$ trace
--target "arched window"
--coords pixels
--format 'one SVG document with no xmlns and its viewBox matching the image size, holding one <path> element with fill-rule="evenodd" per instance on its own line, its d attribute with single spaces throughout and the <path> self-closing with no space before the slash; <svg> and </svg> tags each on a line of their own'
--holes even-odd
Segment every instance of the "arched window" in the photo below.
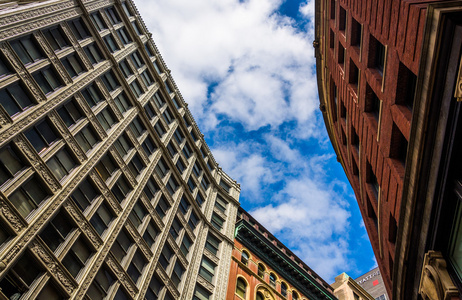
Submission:
<svg viewBox="0 0 462 300">
<path fill-rule="evenodd" d="M 271 286 L 275 287 L 276 285 L 276 278 L 275 274 L 271 273 L 270 274 L 270 282 Z"/>
<path fill-rule="evenodd" d="M 264 277 L 265 268 L 263 264 L 258 264 L 258 274 L 261 278 L 265 278 Z"/>
<path fill-rule="evenodd" d="M 292 299 L 295 300 L 299 300 L 300 299 L 298 293 L 295 292 L 295 290 L 292 294 Z"/>
<path fill-rule="evenodd" d="M 281 294 L 285 297 L 287 297 L 287 286 L 283 281 L 281 284 Z"/>
<path fill-rule="evenodd" d="M 241 262 L 245 265 L 247 266 L 248 264 L 249 256 L 247 252 L 243 251 L 241 257 Z"/>
<path fill-rule="evenodd" d="M 264 296 L 263 295 L 261 292 L 258 292 L 256 296 L 256 300 L 264 300 Z"/>
<path fill-rule="evenodd" d="M 240 296 L 241 298 L 246 299 L 246 291 L 247 285 L 244 279 L 239 277 L 237 280 L 236 290 L 236 294 Z"/>
</svg>

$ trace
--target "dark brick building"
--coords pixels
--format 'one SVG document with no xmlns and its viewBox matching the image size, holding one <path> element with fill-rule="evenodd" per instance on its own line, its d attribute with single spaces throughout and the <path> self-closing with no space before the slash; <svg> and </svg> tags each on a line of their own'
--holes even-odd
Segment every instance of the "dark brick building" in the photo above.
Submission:
<svg viewBox="0 0 462 300">
<path fill-rule="evenodd" d="M 429 286 L 450 296 L 455 295 L 460 288 L 459 253 L 459 201 L 448 200 L 460 197 L 456 189 L 459 185 L 458 160 L 454 154 L 459 150 L 457 142 L 461 85 L 458 74 L 461 44 L 461 1 L 457 1 L 317 0 L 316 5 L 316 38 L 315 42 L 320 106 L 333 146 L 353 188 L 389 295 L 395 299 L 416 299 L 429 293 Z M 430 270 L 437 261 L 440 267 L 447 262 L 448 268 L 433 267 L 439 271 L 429 277 Z"/>
</svg>

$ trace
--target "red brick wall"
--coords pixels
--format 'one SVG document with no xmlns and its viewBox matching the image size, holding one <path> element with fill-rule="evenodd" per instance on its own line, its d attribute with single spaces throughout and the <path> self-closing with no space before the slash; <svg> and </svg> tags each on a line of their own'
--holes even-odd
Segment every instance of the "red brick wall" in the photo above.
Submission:
<svg viewBox="0 0 462 300">
<path fill-rule="evenodd" d="M 323 15 L 329 18 L 326 38 L 327 52 L 322 54 L 327 61 L 332 83 L 338 88 L 337 115 L 332 117 L 335 121 L 332 125 L 334 135 L 338 142 L 340 154 L 346 171 L 356 195 L 365 224 L 387 289 L 390 295 L 395 246 L 393 238 L 400 210 L 404 167 L 403 163 L 394 156 L 398 144 L 400 133 L 407 141 L 409 138 L 412 109 L 403 104 L 404 88 L 398 84 L 398 78 L 406 68 L 413 74 L 417 74 L 427 7 L 428 3 L 440 1 L 372 0 L 327 0 L 328 5 Z M 374 55 L 370 53 L 372 36 L 387 48 L 386 65 L 383 73 L 384 81 L 382 90 L 382 75 L 371 65 Z M 374 92 L 382 103 L 380 124 L 367 109 L 368 90 Z M 361 51 L 351 43 L 352 18 L 363 25 Z M 360 71 L 358 89 L 350 83 L 350 59 Z M 370 171 L 374 174 L 380 187 L 380 196 L 376 198 L 371 181 Z M 346 28 L 340 32 L 340 6 L 346 10 Z M 359 153 L 353 144 L 353 129 L 357 133 L 361 147 Z M 339 65 L 340 45 L 345 48 L 344 65 Z M 330 7 L 333 3 L 335 7 L 335 19 L 330 19 Z M 331 31 L 335 34 L 333 42 L 334 48 L 330 48 Z M 359 170 L 359 176 L 353 171 L 355 163 Z M 378 226 L 373 220 L 374 213 L 378 218 Z M 327 99 L 331 106 L 335 105 L 333 99 Z M 342 114 L 342 106 L 345 107 L 346 114 Z"/>
</svg>

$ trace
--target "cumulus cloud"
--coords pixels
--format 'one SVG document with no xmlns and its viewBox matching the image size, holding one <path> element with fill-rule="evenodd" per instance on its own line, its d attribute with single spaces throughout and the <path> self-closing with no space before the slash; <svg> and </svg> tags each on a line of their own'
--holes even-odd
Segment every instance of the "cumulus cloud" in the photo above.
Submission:
<svg viewBox="0 0 462 300">
<path fill-rule="evenodd" d="M 317 106 L 317 96 L 312 69 L 314 62 L 313 50 L 310 45 L 311 40 L 307 34 L 296 29 L 293 25 L 294 20 L 276 13 L 282 1 L 260 0 L 250 0 L 242 2 L 231 0 L 210 1 L 206 0 L 189 1 L 179 0 L 164 0 L 154 1 L 142 0 L 137 2 L 139 6 L 149 8 L 143 11 L 143 16 L 186 99 L 194 115 L 202 119 L 208 130 L 212 129 L 222 120 L 216 116 L 224 115 L 229 120 L 243 124 L 249 130 L 256 130 L 267 125 L 275 127 L 289 120 L 304 122 L 311 118 Z M 214 84 L 213 90 L 209 90 L 210 84 Z"/>
</svg>

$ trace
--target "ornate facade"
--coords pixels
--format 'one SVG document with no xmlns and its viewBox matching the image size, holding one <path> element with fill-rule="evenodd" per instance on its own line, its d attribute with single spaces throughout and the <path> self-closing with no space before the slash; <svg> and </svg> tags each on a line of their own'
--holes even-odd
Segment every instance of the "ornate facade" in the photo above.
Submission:
<svg viewBox="0 0 462 300">
<path fill-rule="evenodd" d="M 196 124 L 136 8 L 131 0 L 53 0 L 40 2 L 0 2 L 0 299 L 225 299 L 240 187 L 218 167 Z"/>
<path fill-rule="evenodd" d="M 243 209 L 239 208 L 235 231 L 234 250 L 233 248 L 227 296 L 226 300 L 281 300 L 285 299 L 292 300 L 332 300 L 336 299 L 330 286 L 321 278 Z"/>
<path fill-rule="evenodd" d="M 462 96 L 461 72 L 461 1 L 415 1 L 411 0 L 389 1 L 384 0 L 372 1 L 317 0 L 315 9 L 316 61 L 320 106 L 331 141 L 355 193 L 388 294 L 393 299 L 450 299 L 459 295 L 462 289 L 461 232 L 461 165 L 457 153 L 461 151 L 460 138 L 461 134 L 459 113 Z"/>
</svg>

